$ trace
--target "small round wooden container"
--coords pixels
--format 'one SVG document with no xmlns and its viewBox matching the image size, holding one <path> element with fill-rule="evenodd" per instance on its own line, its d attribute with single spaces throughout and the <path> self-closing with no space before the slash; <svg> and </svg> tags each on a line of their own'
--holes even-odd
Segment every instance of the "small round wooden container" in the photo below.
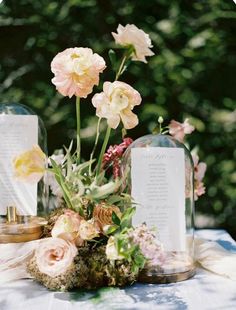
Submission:
<svg viewBox="0 0 236 310">
<path fill-rule="evenodd" d="M 35 240 L 41 238 L 43 226 L 48 222 L 43 218 L 35 216 L 21 216 L 17 215 L 14 207 L 8 207 L 7 213 L 6 217 L 0 219 L 0 243 L 14 243 L 25 242 Z"/>
</svg>

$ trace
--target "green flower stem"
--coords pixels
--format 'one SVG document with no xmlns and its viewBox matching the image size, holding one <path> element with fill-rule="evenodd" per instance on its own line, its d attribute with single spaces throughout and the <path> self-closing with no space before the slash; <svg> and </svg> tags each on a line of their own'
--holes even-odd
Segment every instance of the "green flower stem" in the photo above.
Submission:
<svg viewBox="0 0 236 310">
<path fill-rule="evenodd" d="M 101 151 L 99 157 L 97 167 L 96 176 L 97 178 L 100 173 L 103 157 L 108 143 L 108 141 L 110 136 L 111 128 L 112 127 L 108 126 L 107 129 L 104 140 Z"/>
<path fill-rule="evenodd" d="M 99 118 L 97 124 L 96 136 L 94 146 L 92 151 L 90 155 L 89 173 L 90 177 L 92 174 L 92 162 L 93 158 L 97 145 L 100 133 L 100 129 L 99 131 L 100 128 L 101 118 Z"/>
<path fill-rule="evenodd" d="M 115 81 L 117 81 L 121 75 L 122 74 L 123 68 L 127 59 L 128 58 L 126 54 L 125 54 L 122 60 L 119 68 L 116 74 Z"/>
<path fill-rule="evenodd" d="M 77 136 L 76 134 L 77 140 L 77 159 L 79 163 L 80 160 L 81 151 L 81 147 L 80 130 L 80 125 L 81 127 L 80 118 L 80 97 L 76 97 L 76 111 L 77 127 Z"/>
<path fill-rule="evenodd" d="M 130 57 L 134 51 L 134 47 L 132 46 L 130 46 L 125 52 L 122 60 L 118 70 L 116 74 L 115 81 L 117 81 L 121 75 L 122 75 L 124 71 L 124 67 L 127 60 L 129 60 Z"/>
</svg>

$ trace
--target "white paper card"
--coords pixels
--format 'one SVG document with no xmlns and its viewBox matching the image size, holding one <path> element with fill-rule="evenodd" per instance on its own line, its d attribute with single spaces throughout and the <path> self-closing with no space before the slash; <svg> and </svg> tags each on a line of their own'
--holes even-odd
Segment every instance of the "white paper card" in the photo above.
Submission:
<svg viewBox="0 0 236 310">
<path fill-rule="evenodd" d="M 138 205 L 136 205 L 136 213 L 133 219 L 134 227 L 145 222 L 149 228 L 155 228 L 157 236 L 164 245 L 166 251 L 185 251 L 185 173 L 184 149 L 179 148 L 151 147 L 145 148 L 135 148 L 131 150 L 131 169 L 132 191 L 132 196 L 134 200 Z"/>
<path fill-rule="evenodd" d="M 37 184 L 31 184 L 16 180 L 14 176 L 13 166 L 12 164 L 14 158 L 23 152 L 31 149 L 33 145 L 38 144 L 38 117 L 34 115 L 0 115 L 0 215 L 6 215 L 6 206 L 16 206 L 18 214 L 23 215 L 37 215 Z"/>
</svg>

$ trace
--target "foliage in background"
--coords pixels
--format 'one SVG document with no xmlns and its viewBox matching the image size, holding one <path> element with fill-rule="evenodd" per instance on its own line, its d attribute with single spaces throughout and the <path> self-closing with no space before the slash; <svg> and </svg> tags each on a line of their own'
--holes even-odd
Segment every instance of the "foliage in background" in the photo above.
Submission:
<svg viewBox="0 0 236 310">
<path fill-rule="evenodd" d="M 33 108 L 45 121 L 48 131 L 49 153 L 63 144 L 69 146 L 69 142 L 75 135 L 75 105 L 67 99 L 58 95 L 51 83 L 50 63 L 55 54 L 71 46 L 89 46 L 105 58 L 109 49 L 115 47 L 110 45 L 111 31 L 115 31 L 118 24 L 134 23 L 150 35 L 154 46 L 153 50 L 156 55 L 150 58 L 148 70 L 145 64 L 134 65 L 124 79 L 142 94 L 144 104 L 136 109 L 142 125 L 129 132 L 133 139 L 149 132 L 156 126 L 158 115 L 163 115 L 167 123 L 173 118 L 181 121 L 188 116 L 198 131 L 191 136 L 191 146 L 198 144 L 201 157 L 209 166 L 206 177 L 207 194 L 197 202 L 197 211 L 213 216 L 217 226 L 223 226 L 236 236 L 236 152 L 235 148 L 236 134 L 236 94 L 235 90 L 236 54 L 236 6 L 232 0 L 174 1 L 158 0 L 142 1 L 122 0 L 118 1 L 98 0 L 37 1 L 27 0 L 4 0 L 0 5 L 0 37 L 1 43 L 0 84 L 1 102 L 20 102 Z M 82 113 L 82 135 L 88 141 L 83 154 L 85 158 L 91 151 L 95 129 L 94 110 L 91 103 L 91 97 L 87 97 L 87 102 L 83 102 Z M 108 69 L 104 76 L 105 80 L 112 80 Z M 112 141 L 119 143 L 117 134 Z M 111 64 L 106 57 L 107 66 Z"/>
</svg>

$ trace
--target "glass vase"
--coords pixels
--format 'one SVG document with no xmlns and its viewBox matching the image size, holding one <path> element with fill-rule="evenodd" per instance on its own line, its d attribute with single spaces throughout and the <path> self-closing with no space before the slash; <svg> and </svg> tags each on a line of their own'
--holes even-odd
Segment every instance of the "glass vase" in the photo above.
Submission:
<svg viewBox="0 0 236 310">
<path fill-rule="evenodd" d="M 136 226 L 145 222 L 149 229 L 153 229 L 153 233 L 157 242 L 161 244 L 162 251 L 161 260 L 154 264 L 147 263 L 139 277 L 139 281 L 150 283 L 166 283 L 179 281 L 187 279 L 194 275 L 195 271 L 194 262 L 194 174 L 193 161 L 189 150 L 181 143 L 170 136 L 158 134 L 160 135 L 146 135 L 136 140 L 131 144 L 123 155 L 121 168 L 123 177 L 125 181 L 124 186 L 133 199 L 136 207 L 136 213 L 133 220 L 133 225 Z"/>
<path fill-rule="evenodd" d="M 0 198 L 1 202 L 0 211 L 0 243 L 17 242 L 21 242 L 33 240 L 39 238 L 42 232 L 42 227 L 45 223 L 44 217 L 48 211 L 48 188 L 44 177 L 37 183 L 28 183 L 17 180 L 14 175 L 13 162 L 17 156 L 29 150 L 35 145 L 39 145 L 43 152 L 47 155 L 47 138 L 45 126 L 39 116 L 26 106 L 15 103 L 9 103 L 7 104 L 0 104 L 0 131 L 1 142 L 0 161 Z"/>
</svg>

